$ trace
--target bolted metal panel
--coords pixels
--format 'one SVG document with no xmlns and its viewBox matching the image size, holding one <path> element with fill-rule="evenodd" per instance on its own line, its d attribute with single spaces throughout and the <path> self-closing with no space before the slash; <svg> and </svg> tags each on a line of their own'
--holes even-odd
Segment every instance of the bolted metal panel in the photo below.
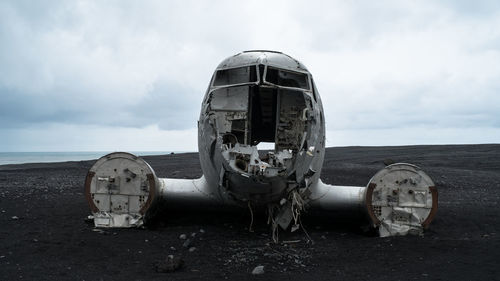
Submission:
<svg viewBox="0 0 500 281">
<path fill-rule="evenodd" d="M 156 194 L 157 180 L 152 169 L 145 161 L 138 157 L 128 153 L 120 152 L 115 152 L 102 157 L 91 167 L 87 176 L 85 187 L 85 194 L 94 216 L 94 221 L 96 226 L 107 227 L 129 227 L 142 225 L 142 220 L 143 216 L 151 205 Z"/>
<path fill-rule="evenodd" d="M 378 172 L 370 181 L 367 187 L 366 198 L 366 205 L 368 213 L 372 221 L 373 225 L 378 226 L 380 236 L 404 235 L 409 233 L 418 234 L 422 233 L 424 227 L 427 227 L 437 210 L 437 190 L 429 176 L 423 172 L 420 168 L 414 165 L 403 163 L 396 163 L 385 168 Z"/>
</svg>

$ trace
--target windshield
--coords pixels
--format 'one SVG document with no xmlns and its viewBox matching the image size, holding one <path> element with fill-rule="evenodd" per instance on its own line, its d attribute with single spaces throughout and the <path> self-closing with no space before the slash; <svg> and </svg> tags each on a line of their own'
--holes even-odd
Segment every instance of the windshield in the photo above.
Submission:
<svg viewBox="0 0 500 281">
<path fill-rule="evenodd" d="M 256 65 L 251 65 L 253 66 L 248 66 L 229 69 L 220 70 L 216 72 L 216 75 L 212 86 L 222 86 L 242 84 L 249 83 L 257 83 Z"/>
<path fill-rule="evenodd" d="M 272 67 L 268 67 L 267 70 L 265 80 L 267 82 L 279 86 L 297 88 L 308 90 L 310 90 L 308 75 L 304 73 L 296 72 L 289 71 Z"/>
</svg>

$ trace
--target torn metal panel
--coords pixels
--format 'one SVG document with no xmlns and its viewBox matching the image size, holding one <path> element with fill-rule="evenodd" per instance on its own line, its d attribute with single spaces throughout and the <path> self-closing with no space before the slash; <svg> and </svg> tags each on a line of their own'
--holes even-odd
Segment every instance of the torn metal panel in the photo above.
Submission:
<svg viewBox="0 0 500 281">
<path fill-rule="evenodd" d="M 143 225 L 143 216 L 138 214 L 122 214 L 106 212 L 99 212 L 94 214 L 94 223 L 96 227 L 119 227 L 123 228 L 134 227 L 139 227 Z"/>
<path fill-rule="evenodd" d="M 265 155 L 264 160 L 260 158 L 257 146 L 242 145 L 237 142 L 233 147 L 223 146 L 223 151 L 222 153 L 229 166 L 232 170 L 239 171 L 243 173 L 254 175 L 259 175 L 267 177 L 272 177 L 276 176 L 281 172 L 286 171 L 287 167 L 292 163 L 290 161 L 293 156 L 291 152 L 287 150 L 280 151 L 276 154 L 272 152 L 269 152 Z"/>
<path fill-rule="evenodd" d="M 280 227 L 284 230 L 286 230 L 289 226 L 293 219 L 293 213 L 292 206 L 288 201 L 287 203 L 283 205 L 279 208 L 279 212 L 276 215 L 275 220 Z"/>
</svg>

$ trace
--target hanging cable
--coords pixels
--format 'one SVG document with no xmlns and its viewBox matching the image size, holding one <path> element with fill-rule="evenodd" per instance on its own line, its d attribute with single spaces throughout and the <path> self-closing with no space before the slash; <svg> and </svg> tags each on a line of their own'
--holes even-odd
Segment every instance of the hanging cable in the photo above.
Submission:
<svg viewBox="0 0 500 281">
<path fill-rule="evenodd" d="M 251 219 L 249 227 L 249 232 L 254 232 L 253 229 L 253 224 L 254 220 L 253 211 L 251 206 L 251 202 L 249 200 L 248 203 L 248 207 L 250 211 L 250 215 Z"/>
</svg>

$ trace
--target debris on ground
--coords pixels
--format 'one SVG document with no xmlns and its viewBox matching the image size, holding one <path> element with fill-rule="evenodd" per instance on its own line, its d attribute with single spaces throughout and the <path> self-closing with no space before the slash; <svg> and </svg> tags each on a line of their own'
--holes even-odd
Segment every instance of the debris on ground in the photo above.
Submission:
<svg viewBox="0 0 500 281">
<path fill-rule="evenodd" d="M 185 248 L 189 248 L 191 244 L 192 244 L 191 239 L 189 239 L 185 240 L 185 242 L 183 243 L 183 247 Z"/>
<path fill-rule="evenodd" d="M 173 272 L 182 268 L 184 264 L 184 261 L 179 257 L 174 257 L 173 255 L 169 255 L 165 260 L 159 261 L 156 264 L 156 271 L 160 273 L 164 273 Z"/>
<path fill-rule="evenodd" d="M 255 275 L 259 275 L 264 273 L 264 266 L 260 265 L 258 266 L 257 266 L 252 270 L 252 274 Z"/>
</svg>

